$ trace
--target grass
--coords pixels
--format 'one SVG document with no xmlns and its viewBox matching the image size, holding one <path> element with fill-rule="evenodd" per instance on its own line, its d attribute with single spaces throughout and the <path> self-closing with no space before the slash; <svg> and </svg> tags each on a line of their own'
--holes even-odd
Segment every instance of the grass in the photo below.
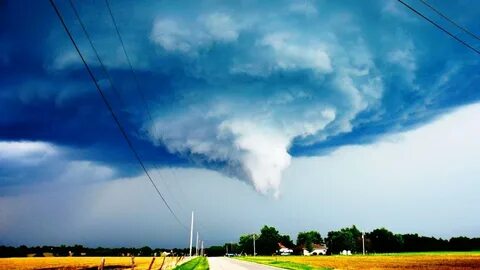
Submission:
<svg viewBox="0 0 480 270">
<path fill-rule="evenodd" d="M 372 270 L 383 269 L 393 269 L 397 270 L 414 269 L 433 269 L 437 270 L 458 269 L 480 269 L 480 251 L 472 252 L 437 252 L 399 253 L 371 255 L 364 256 L 360 255 L 346 256 L 337 255 L 331 256 L 275 256 L 239 257 L 237 258 L 244 260 L 274 266 L 281 268 L 293 270 L 341 269 L 368 269 Z"/>
<path fill-rule="evenodd" d="M 198 257 L 176 267 L 174 270 L 208 270 L 209 268 L 208 261 L 206 257 Z"/>
<path fill-rule="evenodd" d="M 268 265 L 280 268 L 292 270 L 314 270 L 320 269 L 322 270 L 331 269 L 333 268 L 320 267 L 310 266 L 310 265 L 294 262 L 287 261 L 283 260 L 277 260 L 276 258 L 268 257 L 236 257 L 242 260 Z"/>
<path fill-rule="evenodd" d="M 23 258 L 0 258 L 0 270 L 7 269 L 11 270 L 18 269 L 26 270 L 41 269 L 68 269 L 72 270 L 87 269 L 97 269 L 101 262 L 102 257 L 27 257 Z M 131 257 L 105 257 L 105 268 L 125 268 L 131 266 Z M 157 257 L 154 263 L 153 268 L 158 270 L 161 265 L 164 258 L 165 260 L 164 269 L 173 269 L 178 258 L 170 257 Z M 148 267 L 153 257 L 135 257 L 135 269 L 142 270 L 148 269 Z"/>
</svg>

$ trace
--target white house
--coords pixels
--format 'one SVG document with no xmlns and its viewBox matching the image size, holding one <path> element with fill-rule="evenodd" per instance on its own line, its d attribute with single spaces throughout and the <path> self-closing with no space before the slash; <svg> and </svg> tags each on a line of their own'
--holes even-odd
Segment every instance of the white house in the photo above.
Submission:
<svg viewBox="0 0 480 270">
<path fill-rule="evenodd" d="M 303 255 L 307 256 L 314 255 L 325 255 L 327 252 L 327 248 L 325 245 L 319 244 L 313 244 L 312 247 L 313 249 L 310 253 L 304 246 L 303 249 Z"/>
<path fill-rule="evenodd" d="M 278 244 L 279 248 L 278 253 L 281 255 L 291 255 L 293 252 L 293 250 L 286 247 L 283 244 L 279 243 Z"/>
</svg>

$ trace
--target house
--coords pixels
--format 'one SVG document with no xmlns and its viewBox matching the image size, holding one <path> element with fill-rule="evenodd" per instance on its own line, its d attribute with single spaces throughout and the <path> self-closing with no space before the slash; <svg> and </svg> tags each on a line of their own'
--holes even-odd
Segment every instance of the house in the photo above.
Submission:
<svg viewBox="0 0 480 270">
<path fill-rule="evenodd" d="M 303 255 L 307 256 L 314 255 L 325 255 L 327 252 L 327 248 L 325 245 L 319 244 L 312 244 L 312 246 L 313 250 L 310 252 L 304 247 L 302 247 L 303 251 Z"/>
<path fill-rule="evenodd" d="M 286 247 L 281 243 L 278 243 L 279 249 L 277 252 L 281 255 L 291 255 L 293 252 L 293 250 Z"/>
</svg>

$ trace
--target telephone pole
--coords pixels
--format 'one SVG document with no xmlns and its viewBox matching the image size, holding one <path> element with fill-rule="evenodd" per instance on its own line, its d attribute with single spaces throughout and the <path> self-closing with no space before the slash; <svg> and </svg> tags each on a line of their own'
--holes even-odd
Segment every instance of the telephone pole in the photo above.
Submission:
<svg viewBox="0 0 480 270">
<path fill-rule="evenodd" d="M 192 249 L 193 233 L 194 217 L 194 211 L 192 211 L 191 217 L 191 221 L 190 238 L 190 242 L 189 255 L 191 258 L 192 254 Z"/>
<path fill-rule="evenodd" d="M 203 256 L 204 256 L 204 242 L 202 239 L 201 244 L 201 250 L 200 255 Z"/>
<path fill-rule="evenodd" d="M 253 234 L 253 256 L 256 256 L 256 245 L 255 240 L 256 242 L 255 236 L 257 235 Z"/>
<path fill-rule="evenodd" d="M 362 245 L 363 255 L 365 255 L 365 235 L 363 231 L 362 233 Z"/>
<path fill-rule="evenodd" d="M 197 230 L 196 243 L 195 249 L 196 248 L 195 256 L 198 256 L 199 244 L 199 234 Z"/>
</svg>

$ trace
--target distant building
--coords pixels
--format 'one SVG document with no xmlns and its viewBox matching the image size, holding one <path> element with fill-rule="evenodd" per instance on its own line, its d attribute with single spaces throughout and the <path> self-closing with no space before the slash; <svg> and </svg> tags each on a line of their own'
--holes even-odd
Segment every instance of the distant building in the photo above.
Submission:
<svg viewBox="0 0 480 270">
<path fill-rule="evenodd" d="M 281 243 L 278 243 L 279 250 L 277 252 L 281 255 L 291 255 L 293 252 L 293 250 L 286 247 Z"/>
<path fill-rule="evenodd" d="M 302 247 L 303 251 L 303 255 L 307 256 L 314 255 L 326 255 L 327 251 L 327 247 L 325 245 L 319 244 L 313 244 L 312 246 L 313 250 L 311 252 L 309 251 L 304 247 Z"/>
</svg>

